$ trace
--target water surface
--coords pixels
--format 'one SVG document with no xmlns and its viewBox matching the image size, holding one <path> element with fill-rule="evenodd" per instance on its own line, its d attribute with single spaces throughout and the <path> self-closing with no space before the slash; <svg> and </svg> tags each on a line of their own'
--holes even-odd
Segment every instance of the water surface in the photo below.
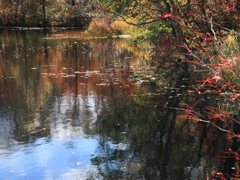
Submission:
<svg viewBox="0 0 240 180">
<path fill-rule="evenodd" d="M 231 146 L 231 142 L 226 141 L 224 134 L 215 129 L 211 129 L 205 124 L 177 118 L 177 113 L 175 109 L 166 108 L 165 105 L 178 106 L 180 102 L 195 103 L 198 97 L 194 94 L 189 74 L 184 73 L 181 67 L 170 72 L 156 72 L 156 68 L 150 66 L 150 46 L 146 44 L 138 45 L 129 44 L 125 39 L 94 39 L 76 31 L 61 31 L 53 30 L 48 32 L 40 31 L 11 31 L 5 30 L 1 32 L 0 57 L 0 179 L 6 180 L 33 179 L 38 180 L 103 179 L 205 179 L 213 171 L 225 170 L 227 173 L 234 165 L 234 161 L 224 161 L 218 158 L 219 152 Z M 219 102 L 211 101 L 212 105 Z M 201 103 L 209 103 L 205 101 Z"/>
</svg>

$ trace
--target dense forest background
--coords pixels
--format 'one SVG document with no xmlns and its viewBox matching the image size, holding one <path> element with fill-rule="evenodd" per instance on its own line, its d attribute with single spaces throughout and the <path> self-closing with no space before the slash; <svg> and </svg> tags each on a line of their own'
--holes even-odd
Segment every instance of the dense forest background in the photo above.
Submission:
<svg viewBox="0 0 240 180">
<path fill-rule="evenodd" d="M 93 6 L 91 5 L 91 1 L 81 0 L 82 1 L 70 0 L 33 0 L 35 1 L 27 0 L 0 0 L 0 22 L 1 26 L 44 26 L 42 27 L 51 26 L 68 26 L 83 27 L 87 26 L 90 20 L 92 10 Z"/>
</svg>

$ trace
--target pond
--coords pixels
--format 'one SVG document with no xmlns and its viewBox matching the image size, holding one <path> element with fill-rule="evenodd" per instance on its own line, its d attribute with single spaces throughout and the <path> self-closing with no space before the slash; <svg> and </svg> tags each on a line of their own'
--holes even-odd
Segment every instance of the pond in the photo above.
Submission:
<svg viewBox="0 0 240 180">
<path fill-rule="evenodd" d="M 51 30 L 47 31 L 35 30 L 1 30 L 0 35 L 1 42 L 0 47 L 0 180 L 24 180 L 28 179 L 41 180 L 129 179 L 177 179 L 206 179 L 213 171 L 230 173 L 235 167 L 234 161 L 219 158 L 219 152 L 223 151 L 232 146 L 233 142 L 225 140 L 225 135 L 215 128 L 210 127 L 206 124 L 177 118 L 177 111 L 173 108 L 166 108 L 166 104 L 175 108 L 181 102 L 192 104 L 199 97 L 192 91 L 191 78 L 179 68 L 168 72 L 157 72 L 156 68 L 151 66 L 150 52 L 152 48 L 147 44 L 136 45 L 128 43 L 125 39 L 92 38 L 79 31 Z M 208 96 L 205 101 L 198 103 L 209 103 L 216 104 L 220 102 Z"/>
</svg>

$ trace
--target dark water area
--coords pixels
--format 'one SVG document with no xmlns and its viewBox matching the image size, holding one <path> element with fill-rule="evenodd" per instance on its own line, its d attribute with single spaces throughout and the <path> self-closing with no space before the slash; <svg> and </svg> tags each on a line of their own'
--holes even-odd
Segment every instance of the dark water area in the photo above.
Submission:
<svg viewBox="0 0 240 180">
<path fill-rule="evenodd" d="M 2 30 L 0 36 L 0 180 L 24 180 L 28 179 L 43 180 L 127 179 L 140 179 L 203 180 L 210 176 L 212 172 L 236 173 L 239 166 L 231 159 L 218 158 L 221 152 L 231 148 L 238 148 L 235 140 L 227 140 L 226 135 L 217 129 L 207 124 L 177 117 L 178 113 L 177 109 L 165 107 L 177 107 L 182 103 L 192 104 L 200 99 L 197 108 L 207 104 L 212 105 L 224 106 L 224 102 L 217 99 L 212 95 L 206 95 L 203 101 L 194 91 L 194 85 L 195 79 L 180 65 L 174 69 L 159 71 L 151 65 L 150 53 L 151 49 L 148 44 L 137 45 L 129 44 L 125 39 L 115 39 L 93 38 L 78 31 L 71 31 L 53 30 L 48 32 L 37 30 L 24 31 L 14 30 Z"/>
</svg>

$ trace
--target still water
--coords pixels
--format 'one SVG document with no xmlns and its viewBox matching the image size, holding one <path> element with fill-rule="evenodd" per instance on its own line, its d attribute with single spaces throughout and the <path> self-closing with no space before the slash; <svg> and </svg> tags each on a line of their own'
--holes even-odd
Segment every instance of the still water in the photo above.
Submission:
<svg viewBox="0 0 240 180">
<path fill-rule="evenodd" d="M 212 171 L 228 171 L 230 166 L 234 166 L 233 162 L 227 162 L 218 158 L 219 152 L 231 146 L 231 142 L 227 142 L 224 136 L 216 129 L 209 130 L 208 125 L 176 119 L 176 110 L 164 108 L 165 103 L 176 105 L 181 102 L 193 102 L 197 99 L 190 89 L 187 95 L 173 93 L 175 89 L 172 85 L 181 74 L 177 71 L 166 74 L 156 73 L 156 69 L 150 66 L 150 46 L 145 44 L 139 45 L 130 44 L 124 39 L 115 39 L 93 38 L 77 31 L 68 31 L 54 30 L 47 32 L 36 30 L 21 31 L 13 30 L 5 30 L 0 32 L 0 176 L 0 180 L 40 180 L 131 179 L 206 179 Z M 178 92 L 182 92 L 181 87 L 186 87 L 184 83 L 189 81 L 188 77 L 182 77 L 182 83 Z M 156 84 L 156 78 L 160 79 Z"/>
</svg>

